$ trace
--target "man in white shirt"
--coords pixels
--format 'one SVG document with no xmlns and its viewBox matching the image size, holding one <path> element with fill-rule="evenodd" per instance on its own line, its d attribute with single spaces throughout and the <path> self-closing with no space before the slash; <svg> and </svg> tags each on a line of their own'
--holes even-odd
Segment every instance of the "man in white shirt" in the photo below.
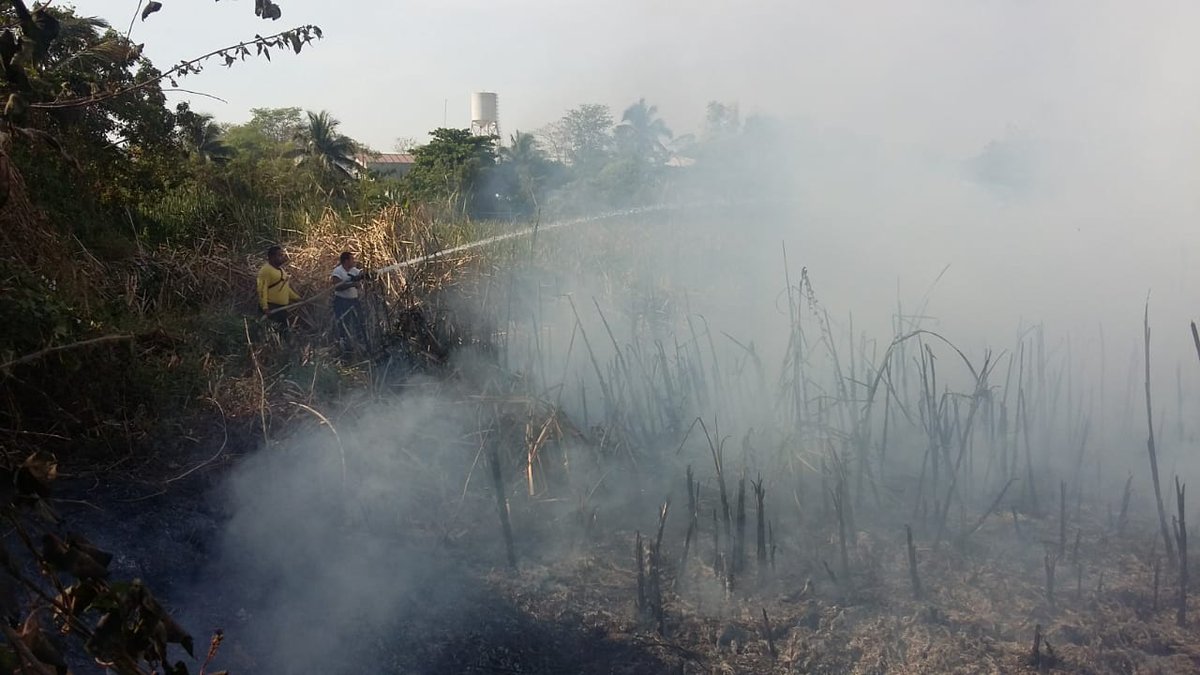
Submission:
<svg viewBox="0 0 1200 675">
<path fill-rule="evenodd" d="M 341 252 L 338 265 L 332 270 L 330 279 L 334 286 L 333 305 L 336 333 L 339 340 L 344 342 L 353 339 L 355 346 L 361 349 L 366 347 L 367 342 L 364 318 L 360 305 L 360 282 L 368 276 L 357 267 L 355 257 L 351 251 Z"/>
</svg>

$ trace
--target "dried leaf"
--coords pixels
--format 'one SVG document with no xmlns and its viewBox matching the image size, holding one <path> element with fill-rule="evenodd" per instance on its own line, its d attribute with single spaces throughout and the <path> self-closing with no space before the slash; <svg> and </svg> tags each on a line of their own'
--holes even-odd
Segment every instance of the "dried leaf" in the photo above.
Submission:
<svg viewBox="0 0 1200 675">
<path fill-rule="evenodd" d="M 36 659 L 44 664 L 53 666 L 56 672 L 65 672 L 67 664 L 60 650 L 49 638 L 42 629 L 38 620 L 39 613 L 35 612 L 28 616 L 19 634 Z"/>
<path fill-rule="evenodd" d="M 146 5 L 146 6 L 143 10 L 141 16 L 141 20 L 144 21 L 152 14 L 162 9 L 162 3 L 153 0 Z"/>
<path fill-rule="evenodd" d="M 31 21 L 22 23 L 22 28 L 24 35 L 34 42 L 33 54 L 35 61 L 42 61 L 47 57 L 51 45 L 58 36 L 60 29 L 60 24 L 57 18 L 42 8 L 32 12 Z"/>
<path fill-rule="evenodd" d="M 11 30 L 5 29 L 0 35 L 0 61 L 5 65 L 11 64 L 13 57 L 20 51 L 20 41 Z"/>
<path fill-rule="evenodd" d="M 69 548 L 81 551 L 93 559 L 106 568 L 110 565 L 113 558 L 112 554 L 102 550 L 97 547 L 88 540 L 82 536 L 77 534 L 68 534 L 66 538 L 66 542 Z"/>
<path fill-rule="evenodd" d="M 19 590 L 15 579 L 6 575 L 0 575 L 0 615 L 6 618 L 19 616 L 22 611 L 22 606 L 20 601 Z"/>
<path fill-rule="evenodd" d="M 0 566 L 12 576 L 19 576 L 19 570 L 7 549 L 2 545 L 0 545 Z"/>
<path fill-rule="evenodd" d="M 27 109 L 27 101 L 20 93 L 12 93 L 9 97 L 4 111 L 4 115 L 10 118 L 20 116 Z"/>
<path fill-rule="evenodd" d="M 94 656 L 107 660 L 111 660 L 112 656 L 116 654 L 121 647 L 121 640 L 122 624 L 120 616 L 111 611 L 103 614 L 95 626 L 92 636 L 85 642 L 85 649 Z"/>
<path fill-rule="evenodd" d="M 55 613 L 61 620 L 65 620 L 64 612 L 72 616 L 76 616 L 91 608 L 106 610 L 115 608 L 116 604 L 107 596 L 101 597 L 95 583 L 80 581 L 64 589 L 64 593 L 57 598 L 58 604 L 55 609 Z"/>
<path fill-rule="evenodd" d="M 37 451 L 28 456 L 21 466 L 32 473 L 34 477 L 43 482 L 49 482 L 54 480 L 57 476 L 57 462 L 56 458 L 53 454 L 42 451 Z"/>
<path fill-rule="evenodd" d="M 50 484 L 57 476 L 57 463 L 54 455 L 43 451 L 37 451 L 28 456 L 18 469 L 15 478 L 15 485 L 18 499 L 25 500 L 36 500 L 40 498 L 44 499 L 50 496 Z M 13 94 L 10 98 L 10 107 L 14 97 L 19 95 Z"/>
<path fill-rule="evenodd" d="M 155 619 L 159 624 L 155 627 L 162 629 L 161 638 L 168 643 L 180 644 L 190 656 L 195 657 L 194 650 L 194 641 L 191 635 L 176 622 L 173 618 L 144 587 L 139 586 L 143 595 L 141 602 L 142 609 L 145 614 Z"/>
<path fill-rule="evenodd" d="M 61 519 L 47 501 L 43 499 L 38 499 L 33 506 L 34 513 L 38 518 L 47 523 L 53 525 L 61 523 Z"/>
<path fill-rule="evenodd" d="M 13 648 L 3 644 L 0 648 L 0 673 L 7 675 L 12 673 L 16 673 L 21 666 L 20 658 Z"/>
<path fill-rule="evenodd" d="M 68 566 L 68 549 L 65 543 L 55 535 L 47 533 L 43 536 L 41 554 L 44 561 L 53 568 L 59 571 L 66 571 Z"/>
<path fill-rule="evenodd" d="M 43 537 L 43 545 L 42 556 L 46 563 L 56 570 L 66 572 L 80 580 L 106 578 L 109 574 L 106 566 L 101 564 L 89 554 L 77 548 L 70 547 L 67 543 L 52 534 L 47 533 Z"/>
</svg>

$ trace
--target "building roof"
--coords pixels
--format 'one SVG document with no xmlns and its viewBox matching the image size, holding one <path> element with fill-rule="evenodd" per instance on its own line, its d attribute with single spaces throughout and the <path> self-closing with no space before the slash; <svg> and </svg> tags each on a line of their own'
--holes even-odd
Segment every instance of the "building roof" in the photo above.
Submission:
<svg viewBox="0 0 1200 675">
<path fill-rule="evenodd" d="M 361 153 L 356 158 L 359 163 L 363 165 L 374 164 L 410 164 L 414 163 L 414 158 L 412 154 L 404 153 Z"/>
</svg>

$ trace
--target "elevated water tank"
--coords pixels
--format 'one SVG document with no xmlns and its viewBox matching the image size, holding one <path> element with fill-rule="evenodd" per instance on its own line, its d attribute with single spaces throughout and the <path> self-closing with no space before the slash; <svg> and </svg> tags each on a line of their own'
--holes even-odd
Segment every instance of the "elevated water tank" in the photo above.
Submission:
<svg viewBox="0 0 1200 675">
<path fill-rule="evenodd" d="M 499 135 L 498 100 L 497 94 L 493 92 L 477 92 L 472 94 L 471 101 L 471 131 L 478 135 Z"/>
</svg>

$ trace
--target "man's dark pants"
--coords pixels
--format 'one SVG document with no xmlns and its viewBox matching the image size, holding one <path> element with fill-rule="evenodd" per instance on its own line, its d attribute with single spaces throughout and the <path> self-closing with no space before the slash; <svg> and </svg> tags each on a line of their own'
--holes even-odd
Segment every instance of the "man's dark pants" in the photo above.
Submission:
<svg viewBox="0 0 1200 675">
<path fill-rule="evenodd" d="M 350 299 L 333 296 L 333 308 L 337 339 L 342 340 L 348 340 L 352 334 L 356 346 L 361 349 L 366 347 L 367 341 L 364 319 L 359 299 Z"/>
<path fill-rule="evenodd" d="M 275 326 L 278 332 L 282 338 L 286 339 L 290 338 L 290 328 L 288 320 L 288 312 L 284 310 L 284 305 L 268 303 L 268 317 Z"/>
</svg>

